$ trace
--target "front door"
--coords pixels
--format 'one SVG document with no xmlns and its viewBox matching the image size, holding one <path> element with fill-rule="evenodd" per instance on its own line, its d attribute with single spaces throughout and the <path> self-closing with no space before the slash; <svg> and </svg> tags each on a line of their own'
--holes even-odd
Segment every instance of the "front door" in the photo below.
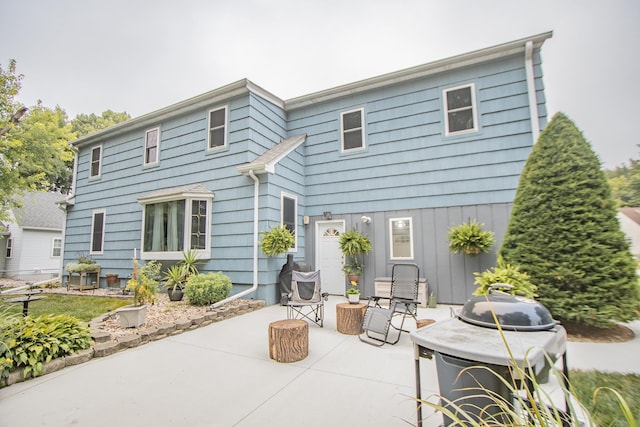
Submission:
<svg viewBox="0 0 640 427">
<path fill-rule="evenodd" d="M 339 237 L 344 231 L 346 223 L 342 220 L 335 220 L 333 221 L 320 221 L 316 222 L 316 268 L 321 271 L 321 281 L 322 291 L 334 295 L 345 295 L 345 279 L 342 271 L 343 261 L 343 256 L 339 247 Z"/>
</svg>

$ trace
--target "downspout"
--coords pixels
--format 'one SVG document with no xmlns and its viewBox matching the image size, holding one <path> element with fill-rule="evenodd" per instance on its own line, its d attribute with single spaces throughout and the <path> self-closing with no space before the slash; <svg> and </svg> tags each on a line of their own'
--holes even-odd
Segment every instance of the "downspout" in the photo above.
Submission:
<svg viewBox="0 0 640 427">
<path fill-rule="evenodd" d="M 530 114 L 533 141 L 534 145 L 538 139 L 540 133 L 539 120 L 535 83 L 534 67 L 533 62 L 533 41 L 527 41 L 525 45 L 525 66 L 527 85 Z"/>
<path fill-rule="evenodd" d="M 258 231 L 259 209 L 259 180 L 254 174 L 253 170 L 249 170 L 248 174 L 254 181 L 254 205 L 253 232 L 254 236 L 253 253 L 253 283 L 252 287 L 211 305 L 210 308 L 216 308 L 228 302 L 239 298 L 257 290 L 258 286 L 258 241 L 259 235 Z"/>
</svg>

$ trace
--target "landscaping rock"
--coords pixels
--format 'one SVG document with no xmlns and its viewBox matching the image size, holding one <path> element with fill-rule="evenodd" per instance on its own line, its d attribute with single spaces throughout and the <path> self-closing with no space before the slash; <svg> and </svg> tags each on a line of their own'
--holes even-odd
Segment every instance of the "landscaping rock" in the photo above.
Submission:
<svg viewBox="0 0 640 427">
<path fill-rule="evenodd" d="M 142 343 L 142 339 L 140 335 L 128 335 L 130 336 L 119 337 L 118 341 L 124 349 L 125 348 L 132 348 L 137 346 L 141 344 Z"/>
<path fill-rule="evenodd" d="M 103 357 L 108 356 L 117 352 L 120 350 L 121 346 L 119 342 L 110 341 L 110 342 L 98 344 L 94 346 L 94 357 Z"/>
<path fill-rule="evenodd" d="M 90 348 L 88 349 L 82 350 L 72 354 L 65 357 L 65 362 L 66 366 L 71 366 L 86 362 L 92 359 L 94 354 L 94 348 Z"/>
<path fill-rule="evenodd" d="M 40 375 L 43 375 L 51 373 L 58 371 L 62 369 L 66 366 L 66 361 L 64 357 L 60 358 L 57 358 L 43 364 L 43 369 Z"/>
</svg>

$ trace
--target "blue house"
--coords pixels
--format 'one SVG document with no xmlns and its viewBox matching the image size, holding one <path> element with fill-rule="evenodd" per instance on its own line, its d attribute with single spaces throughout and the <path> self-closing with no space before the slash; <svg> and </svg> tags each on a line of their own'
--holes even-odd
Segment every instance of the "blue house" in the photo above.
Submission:
<svg viewBox="0 0 640 427">
<path fill-rule="evenodd" d="M 540 55 L 542 44 L 553 35 L 549 32 L 287 100 L 283 100 L 245 79 L 73 141 L 77 151 L 72 195 L 66 200 L 64 263 L 74 261 L 79 254 L 89 254 L 107 271 L 130 275 L 134 253 L 143 260 L 157 259 L 167 265 L 182 259 L 182 250 L 195 249 L 204 262 L 201 271 L 223 271 L 234 283 L 233 293 L 277 303 L 280 299 L 278 274 L 286 259 L 265 257 L 259 250 L 259 233 L 281 223 L 295 230 L 294 258 L 322 271 L 323 291 L 344 295 L 343 259 L 337 244 L 339 234 L 354 227 L 371 237 L 374 250 L 366 256 L 361 288 L 365 296 L 375 294 L 376 278 L 389 276 L 394 262 L 416 262 L 440 303 L 464 303 L 475 288 L 473 273 L 492 267 L 507 224 L 521 170 L 547 118 Z M 470 257 L 448 251 L 447 229 L 474 218 L 497 235 L 493 253 Z"/>
</svg>

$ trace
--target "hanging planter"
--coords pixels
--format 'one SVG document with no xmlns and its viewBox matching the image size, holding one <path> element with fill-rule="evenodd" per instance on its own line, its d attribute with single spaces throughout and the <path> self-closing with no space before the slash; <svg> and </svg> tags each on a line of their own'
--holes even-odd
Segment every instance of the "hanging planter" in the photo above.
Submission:
<svg viewBox="0 0 640 427">
<path fill-rule="evenodd" d="M 295 238 L 292 232 L 283 225 L 276 226 L 267 231 L 263 231 L 261 234 L 262 238 L 261 244 L 262 252 L 266 255 L 270 257 L 285 253 L 291 249 L 295 242 Z"/>
<path fill-rule="evenodd" d="M 466 223 L 450 228 L 448 236 L 449 242 L 449 249 L 456 254 L 461 252 L 467 255 L 473 256 L 482 253 L 487 253 L 494 244 L 494 233 L 492 232 L 483 230 L 483 224 L 479 224 L 475 219 Z"/>
</svg>

